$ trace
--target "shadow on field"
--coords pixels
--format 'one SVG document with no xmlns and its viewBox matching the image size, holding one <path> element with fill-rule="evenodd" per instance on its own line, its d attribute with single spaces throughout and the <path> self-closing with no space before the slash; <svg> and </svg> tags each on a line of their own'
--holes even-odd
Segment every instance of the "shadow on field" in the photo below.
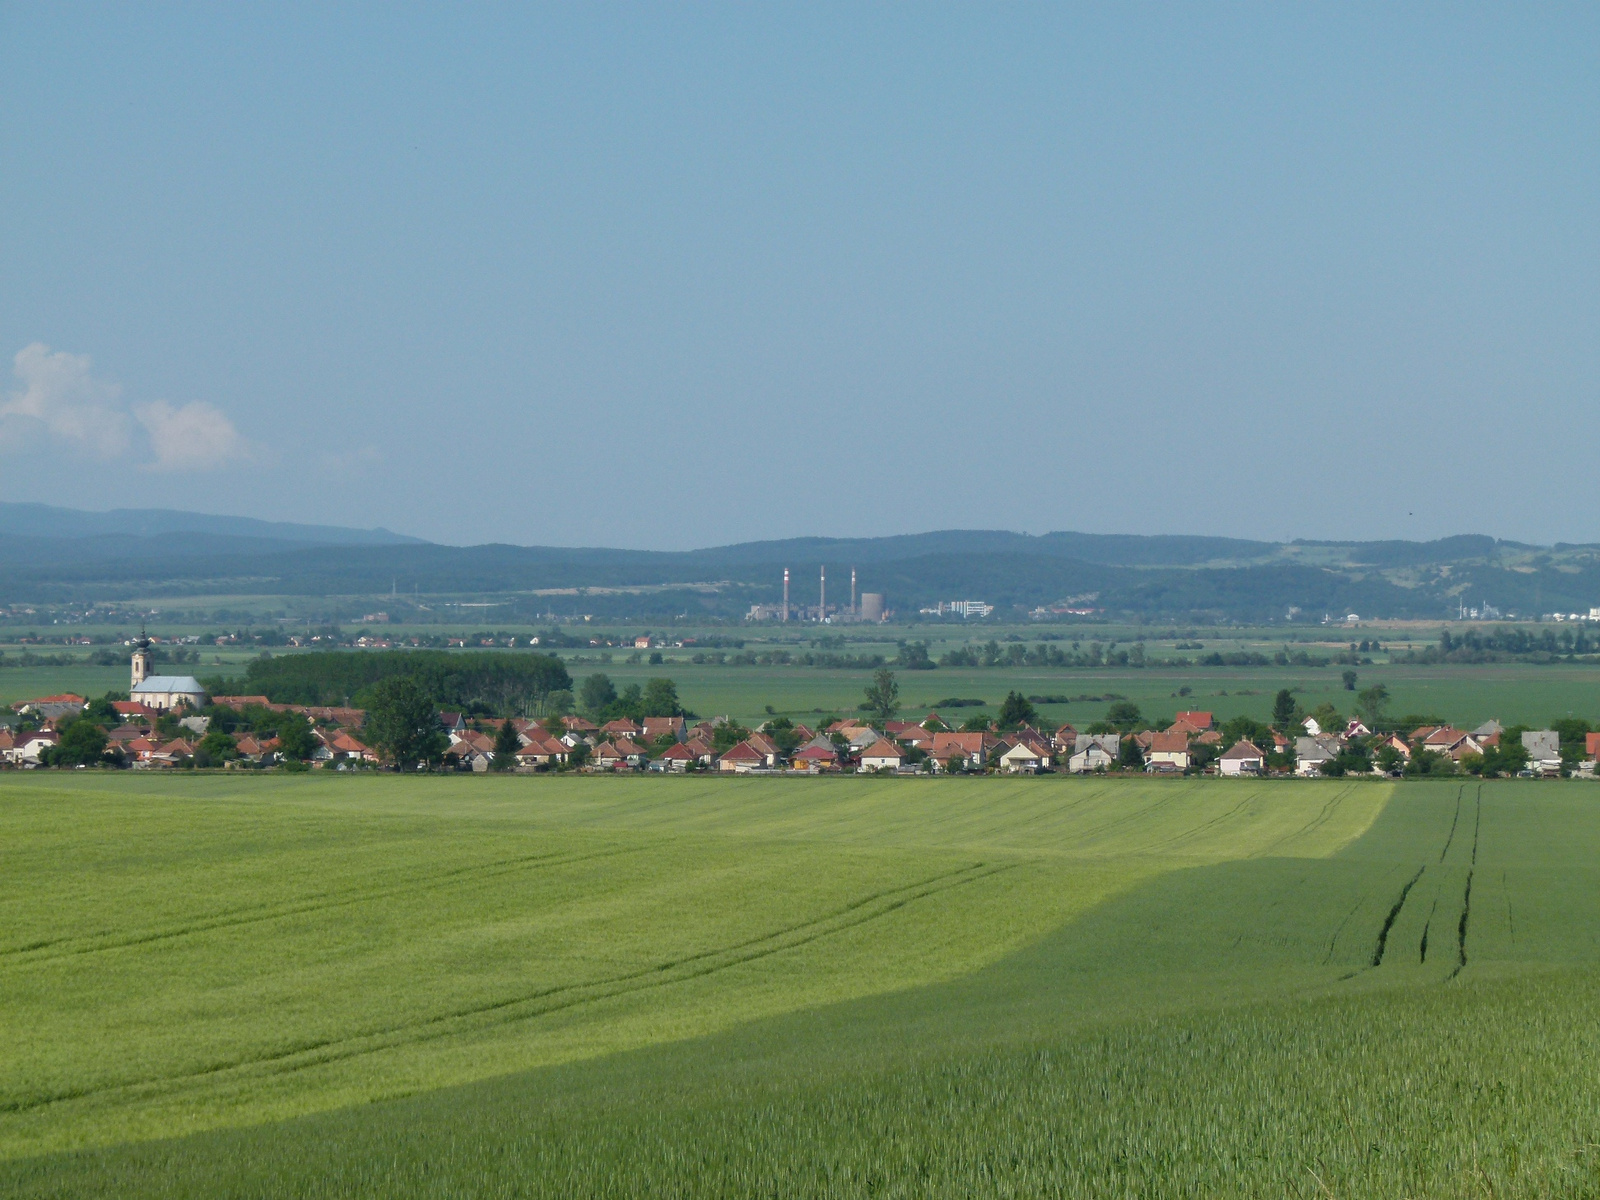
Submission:
<svg viewBox="0 0 1600 1200">
<path fill-rule="evenodd" d="M 1508 981 L 1461 976 L 1455 955 L 1425 949 L 1438 928 L 1467 956 L 1462 871 L 1513 879 L 1483 836 L 1501 828 L 1505 863 L 1539 858 L 1526 829 L 1569 843 L 1576 820 L 1595 838 L 1600 814 L 1545 822 L 1485 805 L 1469 788 L 1406 790 L 1359 841 L 1332 859 L 1260 859 L 1180 870 L 1148 881 L 1010 957 L 964 979 L 756 1022 L 715 1036 L 254 1128 L 0 1164 L 0 1190 L 14 1196 L 703 1195 L 1331 1195 L 1335 1196 L 1593 1194 L 1600 1176 L 1587 1148 L 1600 1130 L 1600 1103 L 1587 1083 L 1600 1043 L 1592 1013 L 1600 988 L 1594 968 L 1556 970 L 1550 963 L 1594 962 L 1590 933 Z M 1512 946 L 1497 930 L 1512 923 L 1510 890 L 1483 905 L 1483 947 Z M 1525 923 L 1553 919 L 1530 898 Z M 1571 886 L 1593 889 L 1593 868 Z"/>
</svg>

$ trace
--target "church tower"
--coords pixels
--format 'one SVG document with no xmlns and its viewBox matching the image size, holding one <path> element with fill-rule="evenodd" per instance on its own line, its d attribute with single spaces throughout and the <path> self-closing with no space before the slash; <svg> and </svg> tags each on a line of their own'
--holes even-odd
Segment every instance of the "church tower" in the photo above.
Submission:
<svg viewBox="0 0 1600 1200">
<path fill-rule="evenodd" d="M 140 637 L 135 644 L 135 648 L 131 661 L 131 686 L 136 687 L 151 675 L 151 643 L 142 630 Z"/>
</svg>

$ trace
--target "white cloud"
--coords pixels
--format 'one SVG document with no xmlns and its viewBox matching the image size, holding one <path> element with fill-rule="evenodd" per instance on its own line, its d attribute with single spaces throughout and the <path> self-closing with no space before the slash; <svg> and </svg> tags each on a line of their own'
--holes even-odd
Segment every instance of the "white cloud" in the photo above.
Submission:
<svg viewBox="0 0 1600 1200">
<path fill-rule="evenodd" d="M 43 343 L 33 343 L 14 355 L 14 372 L 23 386 L 0 401 L 0 449 L 46 439 L 85 450 L 104 460 L 126 455 L 135 444 L 134 433 L 143 431 L 153 457 L 139 465 L 151 470 L 199 470 L 219 467 L 230 461 L 250 457 L 254 451 L 227 416 L 211 404 L 197 401 L 178 407 L 163 399 L 130 408 L 121 400 L 121 387 L 115 382 L 94 377 L 89 356 L 52 351 Z"/>
<path fill-rule="evenodd" d="M 210 404 L 198 400 L 177 408 L 163 399 L 135 407 L 135 415 L 147 432 L 156 460 L 146 465 L 153 470 L 187 470 L 216 468 L 231 460 L 249 457 L 250 447 L 227 416 Z"/>
<path fill-rule="evenodd" d="M 32 343 L 14 356 L 14 372 L 23 386 L 0 404 L 0 445 L 22 443 L 43 435 L 84 448 L 106 460 L 125 452 L 130 443 L 131 421 L 119 402 L 120 388 L 116 383 L 93 378 L 89 356 L 52 351 L 43 343 Z"/>
</svg>

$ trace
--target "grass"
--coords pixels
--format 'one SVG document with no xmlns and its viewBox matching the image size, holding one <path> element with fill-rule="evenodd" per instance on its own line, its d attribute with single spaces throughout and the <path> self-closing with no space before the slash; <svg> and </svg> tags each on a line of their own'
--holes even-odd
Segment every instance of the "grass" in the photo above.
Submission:
<svg viewBox="0 0 1600 1200">
<path fill-rule="evenodd" d="M 1600 1039 L 1600 796 L 1585 785 L 1030 781 L 193 779 L 61 776 L 6 780 L 1 792 L 0 1011 L 26 1051 L 0 1064 L 0 1188 L 19 1196 L 134 1195 L 1600 1195 L 1600 1107 L 1590 1082 Z"/>
</svg>

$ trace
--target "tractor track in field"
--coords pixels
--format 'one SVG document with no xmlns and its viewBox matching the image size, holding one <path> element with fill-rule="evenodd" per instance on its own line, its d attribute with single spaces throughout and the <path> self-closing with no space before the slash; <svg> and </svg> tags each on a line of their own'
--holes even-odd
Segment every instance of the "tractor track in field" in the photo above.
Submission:
<svg viewBox="0 0 1600 1200">
<path fill-rule="evenodd" d="M 1362 892 L 1355 904 L 1344 916 L 1330 938 L 1326 952 L 1322 961 L 1323 965 L 1329 964 L 1336 949 L 1337 943 L 1348 924 L 1372 897 L 1377 888 L 1373 888 Z"/>
<path fill-rule="evenodd" d="M 1458 788 L 1455 806 L 1455 810 L 1451 826 L 1446 840 L 1439 856 L 1439 863 L 1443 863 L 1453 842 L 1459 821 L 1464 790 L 1464 784 Z"/>
<path fill-rule="evenodd" d="M 1157 852 L 1200 835 L 1215 826 L 1231 819 L 1258 797 L 1252 793 L 1246 795 L 1227 811 L 1160 842 L 1154 843 L 1147 847 L 1146 852 Z"/>
<path fill-rule="evenodd" d="M 26 1113 L 64 1102 L 195 1082 L 232 1072 L 258 1070 L 271 1074 L 285 1074 L 407 1045 L 481 1031 L 643 991 L 693 981 L 819 941 L 881 919 L 915 902 L 1016 868 L 1016 863 L 977 863 L 864 896 L 820 916 L 729 945 L 701 951 L 601 979 L 549 987 L 350 1035 L 310 1042 L 249 1058 L 219 1062 L 195 1070 L 0 1102 L 0 1113 Z"/>
<path fill-rule="evenodd" d="M 1467 953 L 1466 946 L 1471 910 L 1471 901 L 1481 830 L 1482 800 L 1482 785 L 1478 784 L 1476 798 L 1476 806 L 1470 862 L 1463 894 L 1462 905 L 1457 931 L 1457 962 L 1444 982 L 1454 980 L 1467 965 Z"/>
<path fill-rule="evenodd" d="M 1437 914 L 1438 900 L 1436 895 L 1421 936 L 1419 951 L 1419 964 L 1426 964 L 1432 919 Z"/>
<path fill-rule="evenodd" d="M 1353 786 L 1346 786 L 1335 793 L 1325 805 L 1318 815 L 1300 829 L 1285 835 L 1252 857 L 1267 857 L 1280 846 L 1292 840 L 1314 832 L 1327 822 L 1337 808 L 1354 790 Z"/>
<path fill-rule="evenodd" d="M 1404 886 L 1381 926 L 1375 948 L 1369 965 L 1374 968 L 1381 966 L 1386 952 L 1388 937 L 1403 907 L 1410 892 L 1426 870 L 1424 863 Z"/>
<path fill-rule="evenodd" d="M 408 881 L 372 887 L 325 892 L 271 906 L 256 905 L 205 915 L 178 926 L 118 935 L 112 931 L 47 940 L 0 949 L 0 967 L 21 966 L 142 946 L 223 929 L 230 929 L 484 880 L 524 871 L 557 867 L 636 852 L 634 848 L 624 847 L 582 854 L 562 853 L 524 856 L 451 869 Z"/>
<path fill-rule="evenodd" d="M 1102 837 L 1110 831 L 1121 828 L 1138 821 L 1175 802 L 1176 793 L 1168 795 L 1161 795 L 1151 804 L 1145 807 L 1125 812 L 1102 824 L 1079 832 L 1079 836 L 1085 840 Z"/>
</svg>

